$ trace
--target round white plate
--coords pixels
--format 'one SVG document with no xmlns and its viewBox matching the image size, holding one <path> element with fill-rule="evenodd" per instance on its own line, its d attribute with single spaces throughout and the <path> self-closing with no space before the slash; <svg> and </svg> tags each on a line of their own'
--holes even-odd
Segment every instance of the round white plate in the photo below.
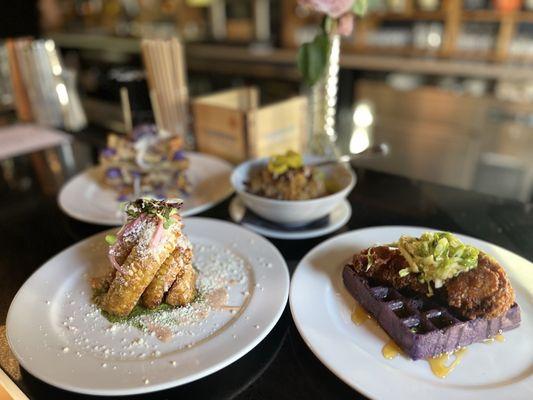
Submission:
<svg viewBox="0 0 533 400">
<path fill-rule="evenodd" d="M 376 323 L 355 324 L 350 320 L 355 301 L 344 287 L 341 275 L 343 266 L 355 253 L 373 245 L 395 242 L 401 235 L 417 236 L 432 229 L 398 226 L 386 226 L 356 230 L 345 233 L 324 242 L 313 249 L 300 262 L 292 278 L 290 294 L 290 307 L 296 326 L 307 344 L 318 358 L 334 373 L 346 383 L 372 399 L 420 400 L 477 399 L 533 399 L 533 294 L 533 264 L 523 258 L 495 245 L 463 235 L 456 235 L 462 240 L 477 247 L 496 258 L 506 270 L 516 293 L 516 301 L 521 307 L 522 324 L 519 328 L 505 332 L 505 343 L 475 344 L 469 346 L 464 358 L 454 371 L 443 380 L 433 375 L 426 361 L 413 361 L 401 356 L 389 361 L 381 355 L 382 348 L 389 338 Z"/>
<path fill-rule="evenodd" d="M 329 223 L 325 226 L 318 228 L 302 229 L 295 231 L 279 230 L 264 226 L 261 226 L 247 221 L 242 223 L 242 219 L 246 211 L 246 207 L 240 198 L 237 196 L 232 199 L 229 208 L 229 214 L 233 221 L 240 224 L 245 227 L 267 237 L 290 240 L 307 239 L 322 236 L 328 234 L 337 230 L 346 224 L 352 215 L 352 211 L 350 203 L 346 200 L 342 201 L 332 212 L 329 217 Z"/>
<path fill-rule="evenodd" d="M 117 199 L 117 192 L 111 189 L 105 188 L 97 180 L 99 166 L 95 166 L 77 175 L 67 182 L 62 188 L 58 198 L 59 205 L 66 214 L 81 221 L 103 225 L 117 226 L 122 224 L 122 211 L 120 211 L 120 203 Z M 191 216 L 204 211 L 223 201 L 234 192 L 229 180 L 232 172 L 232 165 L 221 159 L 207 154 L 192 152 L 187 152 L 187 156 L 190 160 L 190 167 L 186 173 L 192 185 L 192 192 L 185 198 L 181 212 L 182 216 Z"/>
<path fill-rule="evenodd" d="M 52 385 L 71 391 L 95 395 L 125 395 L 150 392 L 180 385 L 196 380 L 217 371 L 240 358 L 252 349 L 270 332 L 283 312 L 288 296 L 289 278 L 287 266 L 279 251 L 265 239 L 232 223 L 204 218 L 184 219 L 185 230 L 194 246 L 196 267 L 201 262 L 219 269 L 213 260 L 228 256 L 239 261 L 240 268 L 246 269 L 246 278 L 231 284 L 228 304 L 242 304 L 240 311 L 234 313 L 228 310 L 212 311 L 203 322 L 184 331 L 166 342 L 132 327 L 108 323 L 92 303 L 89 279 L 102 273 L 107 262 L 106 255 L 105 232 L 93 236 L 66 249 L 47 262 L 30 277 L 15 296 L 7 315 L 7 335 L 10 346 L 21 365 L 34 376 Z"/>
</svg>

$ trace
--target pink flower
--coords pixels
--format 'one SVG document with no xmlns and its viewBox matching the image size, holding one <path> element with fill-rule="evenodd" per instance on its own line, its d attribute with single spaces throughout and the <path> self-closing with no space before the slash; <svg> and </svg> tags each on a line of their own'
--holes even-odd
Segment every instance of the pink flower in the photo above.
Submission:
<svg viewBox="0 0 533 400">
<path fill-rule="evenodd" d="M 337 18 L 344 14 L 350 10 L 353 4 L 354 0 L 297 0 L 300 5 L 309 7 L 313 9 L 318 12 L 324 13 L 328 15 L 333 18 Z"/>
</svg>

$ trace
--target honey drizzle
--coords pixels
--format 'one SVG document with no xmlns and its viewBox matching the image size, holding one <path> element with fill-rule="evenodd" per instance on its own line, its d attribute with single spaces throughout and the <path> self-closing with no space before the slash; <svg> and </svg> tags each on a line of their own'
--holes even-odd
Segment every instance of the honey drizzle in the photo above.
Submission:
<svg viewBox="0 0 533 400">
<path fill-rule="evenodd" d="M 368 320 L 372 318 L 371 315 L 368 314 L 365 309 L 358 304 L 356 304 L 353 310 L 351 315 L 351 319 L 356 325 L 360 325 Z"/>
<path fill-rule="evenodd" d="M 393 340 L 390 340 L 383 346 L 382 351 L 382 355 L 387 359 L 392 359 L 396 357 L 400 354 L 401 354 L 401 350 L 398 346 Z"/>
<path fill-rule="evenodd" d="M 458 350 L 451 354 L 446 354 L 446 353 L 436 357 L 428 359 L 428 362 L 432 371 L 434 375 L 440 378 L 444 378 L 455 369 L 455 367 L 459 364 L 467 350 L 466 347 Z M 455 357 L 451 363 L 447 364 L 451 356 Z"/>
<path fill-rule="evenodd" d="M 486 339 L 482 342 L 485 344 L 491 344 L 495 342 L 493 341 L 497 341 L 501 343 L 505 341 L 505 337 L 501 334 L 498 334 L 493 337 Z"/>
</svg>

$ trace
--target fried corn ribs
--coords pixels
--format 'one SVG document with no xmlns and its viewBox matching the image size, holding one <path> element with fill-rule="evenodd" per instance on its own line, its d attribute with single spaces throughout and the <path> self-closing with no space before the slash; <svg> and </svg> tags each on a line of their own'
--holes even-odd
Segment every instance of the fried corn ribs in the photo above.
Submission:
<svg viewBox="0 0 533 400">
<path fill-rule="evenodd" d="M 190 243 L 186 237 L 182 235 L 180 245 L 178 245 L 171 255 L 166 259 L 157 272 L 155 276 L 145 291 L 142 296 L 142 302 L 144 306 L 151 309 L 155 308 L 161 304 L 165 295 L 176 280 L 178 274 L 184 267 L 184 265 L 190 261 L 192 257 L 192 252 Z"/>
<path fill-rule="evenodd" d="M 142 235 L 139 241 L 134 247 L 119 271 L 117 270 L 115 278 L 103 300 L 102 304 L 102 308 L 109 313 L 118 316 L 127 316 L 137 303 L 142 294 L 154 277 L 161 265 L 174 249 L 176 245 L 180 228 L 176 223 L 173 228 L 171 226 L 163 236 L 162 243 L 155 247 L 150 249 L 150 242 L 156 234 L 157 227 L 153 227 L 145 230 L 146 234 Z"/>
<path fill-rule="evenodd" d="M 192 266 L 192 245 L 182 230 L 182 223 L 178 211 L 180 204 L 174 202 L 145 199 L 140 199 L 127 205 L 125 210 L 128 216 L 128 221 L 116 235 L 107 235 L 106 240 L 110 245 L 108 256 L 112 267 L 108 275 L 92 282 L 94 290 L 99 292 L 95 300 L 103 310 L 112 315 L 122 317 L 128 316 L 139 301 L 146 307 L 152 309 L 162 304 L 164 298 L 171 305 L 184 305 L 194 300 L 196 293 L 196 272 Z"/>
<path fill-rule="evenodd" d="M 183 306 L 193 301 L 196 296 L 196 288 L 195 284 L 197 275 L 196 271 L 190 262 L 183 265 L 183 267 L 179 272 L 175 281 L 167 295 L 166 300 L 167 304 L 175 306 Z"/>
</svg>

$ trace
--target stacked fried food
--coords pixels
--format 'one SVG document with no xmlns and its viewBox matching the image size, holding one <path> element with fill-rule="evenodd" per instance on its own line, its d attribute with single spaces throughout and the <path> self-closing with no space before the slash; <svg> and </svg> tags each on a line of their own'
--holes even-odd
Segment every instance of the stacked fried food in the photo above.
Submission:
<svg viewBox="0 0 533 400">
<path fill-rule="evenodd" d="M 125 210 L 128 216 L 127 222 L 115 236 L 108 235 L 105 240 L 110 244 L 109 257 L 112 267 L 107 277 L 93 281 L 93 288 L 102 294 L 96 298 L 102 309 L 110 314 L 121 317 L 127 316 L 138 303 L 150 309 L 156 308 L 164 302 L 170 305 L 177 306 L 185 305 L 193 301 L 196 295 L 196 272 L 192 265 L 192 247 L 189 240 L 182 231 L 182 222 L 178 211 L 182 202 L 159 201 L 148 199 L 140 199 L 128 204 Z"/>
<path fill-rule="evenodd" d="M 129 136 L 108 135 L 107 145 L 100 155 L 100 162 L 102 174 L 101 181 L 103 185 L 117 191 L 119 201 L 126 201 L 141 195 L 160 198 L 167 198 L 189 194 L 192 186 L 187 178 L 187 172 L 190 162 L 183 150 L 183 140 L 179 137 L 163 137 L 153 125 L 139 125 Z"/>
</svg>

